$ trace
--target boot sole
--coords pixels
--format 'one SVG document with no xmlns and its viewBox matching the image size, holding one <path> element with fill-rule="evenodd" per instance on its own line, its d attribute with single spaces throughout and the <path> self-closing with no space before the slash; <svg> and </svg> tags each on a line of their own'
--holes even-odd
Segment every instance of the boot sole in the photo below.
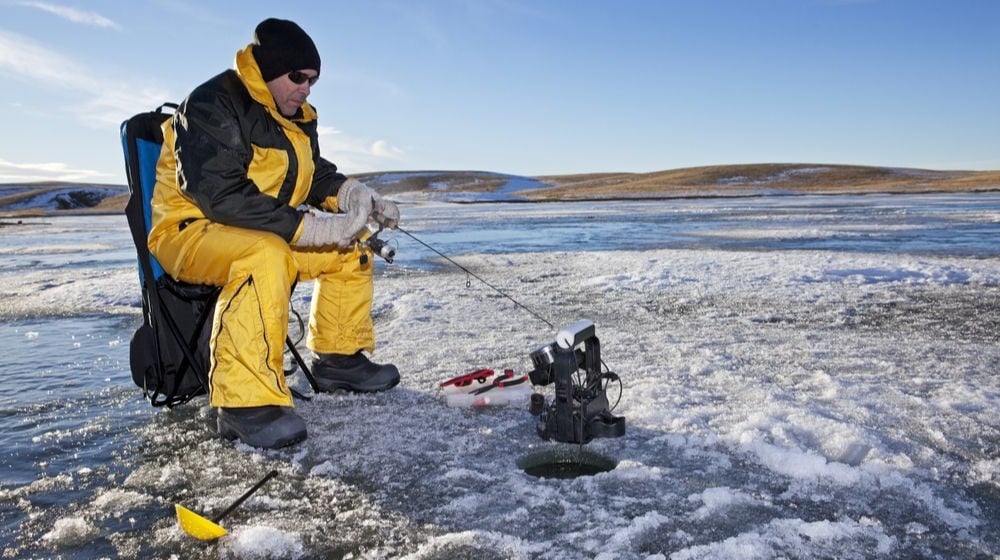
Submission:
<svg viewBox="0 0 1000 560">
<path fill-rule="evenodd" d="M 387 384 L 372 386 L 356 385 L 340 381 L 333 381 L 325 382 L 317 379 L 317 383 L 322 391 L 331 393 L 340 390 L 355 393 L 373 393 L 386 391 L 398 385 L 400 379 L 398 378 Z"/>
<path fill-rule="evenodd" d="M 296 444 L 306 440 L 308 436 L 308 432 L 304 431 L 299 433 L 290 434 L 267 443 L 266 445 L 252 443 L 245 440 L 241 437 L 236 429 L 227 425 L 225 426 L 217 426 L 217 430 L 220 436 L 228 441 L 238 440 L 253 447 L 265 449 L 278 449 Z"/>
<path fill-rule="evenodd" d="M 297 434 L 293 436 L 285 438 L 280 438 L 270 445 L 256 445 L 243 440 L 236 431 L 225 430 L 220 432 L 221 436 L 228 441 L 233 441 L 238 440 L 252 447 L 264 449 L 278 449 L 290 446 L 301 442 L 307 439 L 307 434 Z"/>
</svg>

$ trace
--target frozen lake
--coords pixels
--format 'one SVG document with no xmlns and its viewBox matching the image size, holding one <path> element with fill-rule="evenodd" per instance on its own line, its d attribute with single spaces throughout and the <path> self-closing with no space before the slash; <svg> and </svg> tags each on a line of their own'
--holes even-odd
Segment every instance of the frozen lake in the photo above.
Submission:
<svg viewBox="0 0 1000 560">
<path fill-rule="evenodd" d="M 140 320 L 133 249 L 123 216 L 35 219 L 0 227 L 0 372 L 0 438 L 6 451 L 0 471 L 0 541 L 4 557 L 433 558 L 994 558 L 1000 551 L 1000 278 L 1000 193 L 950 195 L 786 196 L 733 199 L 587 203 L 405 204 L 403 227 L 559 326 L 583 318 L 595 321 L 605 362 L 624 379 L 624 396 L 615 412 L 628 418 L 625 437 L 591 442 L 586 448 L 619 461 L 612 472 L 566 480 L 532 478 L 516 466 L 517 457 L 558 446 L 534 435 L 534 419 L 521 407 L 470 410 L 445 407 L 436 383 L 479 367 L 530 370 L 529 352 L 555 334 L 548 326 L 403 235 L 388 235 L 399 250 L 395 264 L 378 264 L 375 303 L 378 360 L 394 361 L 404 374 L 401 386 L 384 395 L 324 395 L 296 404 L 309 425 L 310 439 L 295 448 L 265 452 L 219 440 L 204 398 L 173 410 L 154 410 L 142 401 L 128 373 L 128 339 Z M 272 468 L 281 474 L 224 522 L 231 534 L 211 545 L 191 540 L 175 524 L 173 504 L 216 513 Z M 304 313 L 308 308 L 309 286 L 300 286 L 293 303 Z"/>
</svg>

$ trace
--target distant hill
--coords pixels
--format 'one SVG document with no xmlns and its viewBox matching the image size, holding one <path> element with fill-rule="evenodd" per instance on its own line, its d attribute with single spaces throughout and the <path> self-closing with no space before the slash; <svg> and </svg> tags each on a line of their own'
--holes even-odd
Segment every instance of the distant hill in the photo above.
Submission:
<svg viewBox="0 0 1000 560">
<path fill-rule="evenodd" d="M 531 177 L 479 171 L 406 171 L 367 173 L 355 175 L 383 194 L 403 202 L 430 200 L 460 202 L 577 200 L 586 199 L 750 196 L 780 194 L 889 193 L 914 193 L 1000 190 L 1000 171 L 951 171 L 863 166 L 815 164 L 749 164 L 696 167 L 646 173 L 601 173 Z M 127 187 L 120 185 L 48 182 L 21 184 L 0 184 L 0 216 L 9 217 L 69 213 L 113 213 L 123 211 L 128 195 Z"/>
<path fill-rule="evenodd" d="M 940 171 L 920 169 L 841 165 L 805 164 L 750 164 L 696 167 L 647 173 L 603 173 L 599 174 L 548 176 L 537 179 L 551 186 L 541 191 L 522 194 L 530 198 L 569 199 L 619 197 L 744 196 L 769 194 L 902 193 L 1000 190 L 1000 171 Z"/>
<path fill-rule="evenodd" d="M 105 213 L 122 212 L 128 197 L 128 188 L 123 185 L 57 182 L 40 182 L 21 184 L 0 184 L 0 216 L 12 217 L 16 216 L 55 215 L 62 213 Z"/>
</svg>

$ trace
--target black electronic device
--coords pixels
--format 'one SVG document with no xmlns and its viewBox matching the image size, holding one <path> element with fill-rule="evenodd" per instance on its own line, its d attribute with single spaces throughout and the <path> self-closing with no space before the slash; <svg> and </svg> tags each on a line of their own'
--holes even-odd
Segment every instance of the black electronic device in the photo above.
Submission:
<svg viewBox="0 0 1000 560">
<path fill-rule="evenodd" d="M 541 439 L 583 444 L 597 438 L 621 437 L 625 432 L 625 417 L 612 415 L 607 394 L 608 383 L 617 382 L 621 390 L 621 379 L 612 371 L 602 371 L 603 363 L 600 356 L 600 345 L 593 322 L 583 319 L 560 329 L 555 338 L 555 342 L 540 347 L 530 353 L 533 367 L 529 377 L 533 385 L 540 386 L 554 384 L 555 394 L 548 404 L 543 395 L 536 393 L 531 396 L 531 414 L 538 416 L 537 431 Z"/>
</svg>

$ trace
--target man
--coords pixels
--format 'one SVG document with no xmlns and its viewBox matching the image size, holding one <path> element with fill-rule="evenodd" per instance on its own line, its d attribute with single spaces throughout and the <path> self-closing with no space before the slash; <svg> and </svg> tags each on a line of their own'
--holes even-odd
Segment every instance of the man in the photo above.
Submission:
<svg viewBox="0 0 1000 560">
<path fill-rule="evenodd" d="M 316 355 L 312 372 L 322 390 L 385 391 L 400 381 L 396 366 L 373 364 L 363 352 L 375 349 L 372 319 L 372 259 L 365 259 L 355 237 L 370 219 L 393 229 L 399 222 L 399 209 L 357 180 L 347 178 L 319 154 L 316 111 L 306 100 L 320 75 L 320 56 L 311 38 L 291 20 L 267 19 L 256 27 L 253 42 L 236 54 L 235 69 L 227 70 L 194 89 L 164 127 L 164 144 L 157 165 L 149 248 L 170 276 L 183 282 L 221 286 L 210 339 L 209 399 L 216 408 L 219 434 L 257 447 L 278 448 L 307 438 L 305 423 L 293 410 L 293 401 L 283 375 L 283 350 L 287 332 L 289 299 L 296 280 L 315 280 L 307 343 Z"/>
</svg>

